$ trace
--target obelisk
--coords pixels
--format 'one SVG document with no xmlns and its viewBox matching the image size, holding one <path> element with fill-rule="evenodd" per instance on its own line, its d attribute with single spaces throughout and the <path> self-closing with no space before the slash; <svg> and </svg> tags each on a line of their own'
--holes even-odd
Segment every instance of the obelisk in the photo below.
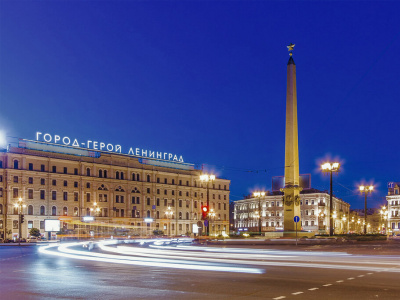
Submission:
<svg viewBox="0 0 400 300">
<path fill-rule="evenodd" d="M 300 216 L 300 198 L 299 194 L 302 189 L 299 185 L 299 165 L 298 142 L 297 100 L 296 79 L 296 67 L 292 55 L 294 44 L 289 44 L 288 49 L 290 57 L 287 66 L 287 82 L 286 105 L 286 122 L 285 145 L 285 186 L 281 190 L 284 194 L 283 198 L 284 206 L 284 231 L 288 233 L 295 231 L 295 227 L 294 216 Z M 301 226 L 301 220 L 297 225 L 297 229 L 300 230 Z"/>
</svg>

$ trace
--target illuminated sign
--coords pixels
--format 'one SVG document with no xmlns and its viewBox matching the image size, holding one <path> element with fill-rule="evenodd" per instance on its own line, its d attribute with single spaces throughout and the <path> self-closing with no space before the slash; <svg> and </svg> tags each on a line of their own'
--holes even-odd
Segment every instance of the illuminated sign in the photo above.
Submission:
<svg viewBox="0 0 400 300">
<path fill-rule="evenodd" d="M 57 220 L 46 219 L 45 222 L 45 231 L 48 232 L 59 232 L 60 230 L 60 222 L 61 221 Z"/>
<path fill-rule="evenodd" d="M 85 216 L 82 218 L 83 222 L 89 222 L 94 221 L 94 217 L 92 216 Z"/>
<path fill-rule="evenodd" d="M 153 220 L 152 218 L 144 218 L 144 220 L 146 223 L 150 223 L 154 221 Z"/>
<path fill-rule="evenodd" d="M 114 153 L 122 153 L 122 146 L 118 144 L 114 144 L 101 142 L 92 140 L 88 140 L 84 142 L 78 140 L 78 139 L 65 136 L 63 137 L 59 135 L 52 135 L 48 133 L 36 132 L 36 141 L 74 147 L 82 148 L 100 151 Z M 166 160 L 179 162 L 184 163 L 183 157 L 178 155 L 166 152 L 161 152 L 138 148 L 130 147 L 127 153 L 129 155 L 149 158 Z"/>
</svg>

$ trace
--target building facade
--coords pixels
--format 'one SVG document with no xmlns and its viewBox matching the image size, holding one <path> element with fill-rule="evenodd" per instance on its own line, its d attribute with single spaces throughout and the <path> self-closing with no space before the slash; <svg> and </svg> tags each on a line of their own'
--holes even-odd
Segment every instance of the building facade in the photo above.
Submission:
<svg viewBox="0 0 400 300">
<path fill-rule="evenodd" d="M 387 217 L 388 229 L 389 233 L 398 235 L 400 232 L 400 183 L 398 182 L 390 182 L 388 185 L 388 195 L 386 196 L 387 204 Z"/>
<path fill-rule="evenodd" d="M 193 165 L 157 160 L 143 159 L 130 155 L 123 155 L 111 153 L 76 150 L 69 147 L 30 143 L 29 149 L 21 141 L 17 147 L 9 147 L 6 151 L 0 152 L 0 233 L 3 238 L 17 237 L 19 230 L 19 210 L 16 206 L 19 202 L 25 219 L 21 229 L 23 238 L 27 237 L 30 228 L 38 228 L 44 234 L 45 219 L 56 219 L 61 221 L 62 232 L 77 233 L 87 232 L 90 228 L 114 234 L 121 232 L 131 235 L 140 235 L 151 234 L 155 229 L 171 235 L 189 235 L 195 233 L 198 225 L 202 225 L 201 216 L 201 206 L 206 204 L 208 191 L 210 206 L 215 215 L 210 221 L 210 233 L 219 234 L 229 231 L 229 180 L 218 178 L 205 184 L 200 181 L 201 170 L 194 169 Z M 84 216 L 94 216 L 94 220 L 90 225 L 81 221 Z"/>
<path fill-rule="evenodd" d="M 283 226 L 284 214 L 282 194 L 270 195 L 263 197 L 256 197 L 235 201 L 234 214 L 235 231 L 244 231 L 259 232 L 259 217 L 261 214 L 261 232 L 278 231 L 283 231 Z M 329 232 L 329 193 L 313 190 L 300 192 L 300 199 L 300 220 L 298 230 L 303 230 L 318 233 L 324 233 Z M 342 200 L 333 196 L 334 226 L 335 233 L 343 233 L 349 231 L 349 217 L 350 205 Z"/>
</svg>

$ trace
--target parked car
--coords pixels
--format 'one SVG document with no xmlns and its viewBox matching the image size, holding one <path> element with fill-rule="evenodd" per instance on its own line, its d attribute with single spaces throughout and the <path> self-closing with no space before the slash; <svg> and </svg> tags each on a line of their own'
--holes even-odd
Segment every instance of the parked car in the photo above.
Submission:
<svg viewBox="0 0 400 300">
<path fill-rule="evenodd" d="M 40 241 L 41 240 L 37 237 L 29 237 L 26 241 L 29 243 L 36 243 Z"/>
</svg>

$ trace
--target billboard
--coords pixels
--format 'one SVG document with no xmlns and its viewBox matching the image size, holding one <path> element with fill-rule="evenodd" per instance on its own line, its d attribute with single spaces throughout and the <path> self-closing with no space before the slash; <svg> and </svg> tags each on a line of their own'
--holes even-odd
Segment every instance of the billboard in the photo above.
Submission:
<svg viewBox="0 0 400 300">
<path fill-rule="evenodd" d="M 45 222 L 45 231 L 48 232 L 59 232 L 60 230 L 60 222 L 61 221 L 57 220 L 46 219 Z"/>
<path fill-rule="evenodd" d="M 278 191 L 285 186 L 285 177 L 283 176 L 276 176 L 272 177 L 272 190 L 273 192 Z M 299 177 L 299 186 L 303 188 L 303 190 L 311 189 L 311 174 L 300 174 Z"/>
</svg>

